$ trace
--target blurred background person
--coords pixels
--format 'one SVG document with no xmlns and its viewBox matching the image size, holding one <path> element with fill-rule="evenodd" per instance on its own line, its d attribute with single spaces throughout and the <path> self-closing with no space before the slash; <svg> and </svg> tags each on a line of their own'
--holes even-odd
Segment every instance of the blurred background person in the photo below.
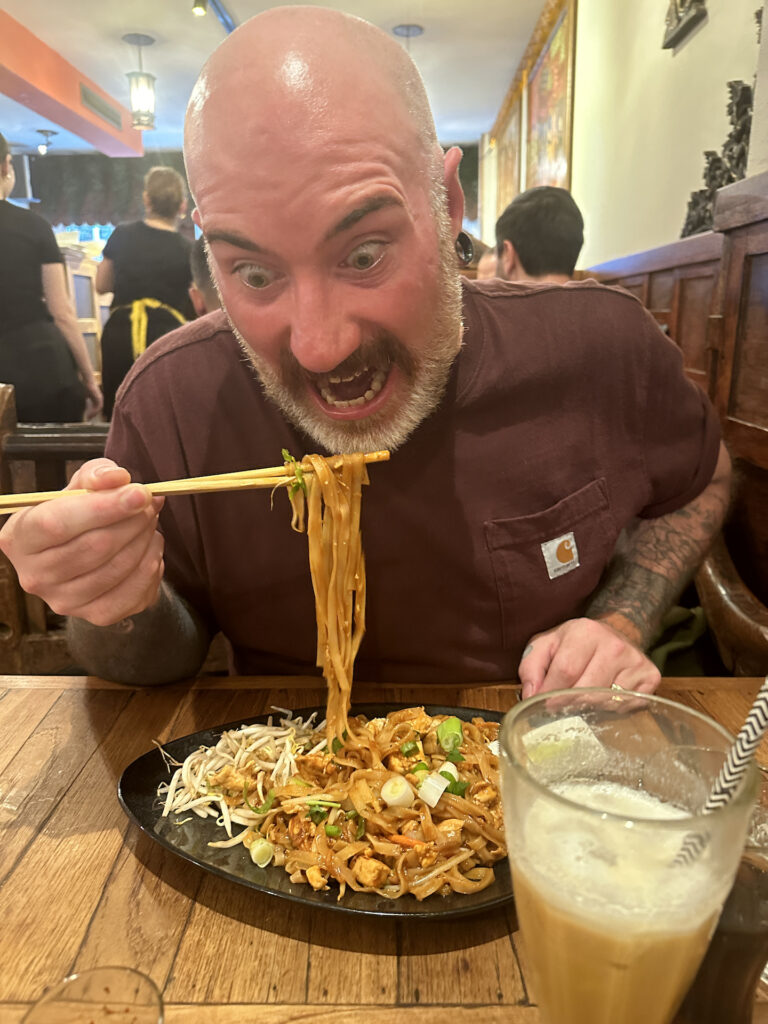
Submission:
<svg viewBox="0 0 768 1024">
<path fill-rule="evenodd" d="M 579 208 L 567 190 L 551 186 L 540 186 L 521 193 L 507 207 L 496 222 L 496 234 L 498 265 L 497 276 L 509 281 L 521 282 L 530 281 L 562 284 L 571 279 L 584 239 L 584 222 Z"/>
<path fill-rule="evenodd" d="M 204 240 L 201 236 L 193 243 L 190 258 L 190 268 L 192 276 L 192 282 L 189 288 L 189 296 L 196 315 L 200 317 L 221 307 L 220 300 L 211 273 Z"/>
<path fill-rule="evenodd" d="M 497 272 L 497 256 L 496 249 L 491 246 L 484 249 L 477 262 L 476 280 L 491 279 L 499 276 Z"/>
<path fill-rule="evenodd" d="M 144 220 L 117 226 L 103 249 L 103 258 L 96 275 L 96 288 L 101 293 L 113 292 L 110 315 L 102 333 L 102 381 L 105 417 L 111 418 L 116 391 L 135 359 L 157 338 L 195 316 L 188 291 L 191 281 L 190 258 L 192 243 L 178 232 L 178 221 L 186 213 L 186 188 L 182 176 L 171 167 L 158 166 L 151 169 L 144 178 L 143 202 L 146 210 Z"/>
<path fill-rule="evenodd" d="M 0 133 L 0 382 L 14 385 L 18 422 L 77 422 L 95 416 L 101 409 L 102 397 L 69 294 L 63 259 L 51 227 L 42 217 L 7 201 L 16 183 L 9 145 Z"/>
</svg>

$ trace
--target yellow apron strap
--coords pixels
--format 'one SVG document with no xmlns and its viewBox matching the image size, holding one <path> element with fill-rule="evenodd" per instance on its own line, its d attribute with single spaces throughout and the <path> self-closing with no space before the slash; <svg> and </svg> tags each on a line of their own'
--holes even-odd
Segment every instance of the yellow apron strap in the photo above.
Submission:
<svg viewBox="0 0 768 1024">
<path fill-rule="evenodd" d="M 186 323 L 185 317 L 174 308 L 153 298 L 144 298 L 133 301 L 130 313 L 132 349 L 134 362 L 146 349 L 146 341 L 148 321 L 147 310 L 160 308 L 171 314 L 180 324 Z"/>
</svg>

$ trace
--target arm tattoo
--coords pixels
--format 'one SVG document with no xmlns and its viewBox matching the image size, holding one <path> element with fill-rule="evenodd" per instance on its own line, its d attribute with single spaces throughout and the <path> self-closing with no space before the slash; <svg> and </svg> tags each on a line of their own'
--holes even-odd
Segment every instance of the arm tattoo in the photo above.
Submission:
<svg viewBox="0 0 768 1024">
<path fill-rule="evenodd" d="M 113 681 L 135 685 L 149 685 L 170 682 L 192 677 L 197 673 L 205 658 L 210 640 L 208 630 L 193 609 L 163 582 L 158 602 L 152 608 L 106 627 L 95 626 L 82 619 L 72 618 L 68 619 L 68 642 L 73 657 L 91 673 Z"/>
<path fill-rule="evenodd" d="M 618 616 L 629 623 L 639 645 L 644 648 L 650 645 L 665 613 L 693 576 L 725 518 L 729 495 L 727 482 L 713 481 L 699 496 L 683 508 L 655 519 L 639 520 L 631 530 L 626 547 L 614 557 L 588 606 L 586 615 L 596 619 Z"/>
</svg>

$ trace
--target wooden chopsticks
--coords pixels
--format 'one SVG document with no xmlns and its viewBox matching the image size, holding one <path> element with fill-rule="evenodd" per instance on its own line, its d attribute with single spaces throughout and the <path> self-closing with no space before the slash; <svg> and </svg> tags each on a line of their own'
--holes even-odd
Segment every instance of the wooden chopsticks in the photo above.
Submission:
<svg viewBox="0 0 768 1024">
<path fill-rule="evenodd" d="M 293 469 L 280 466 L 176 480 L 156 482 L 145 485 L 153 495 L 189 494 L 278 487 L 287 485 L 296 478 Z M 96 493 L 85 489 L 75 489 L 0 495 L 0 514 L 35 506 L 45 502 L 61 498 Z M 386 450 L 365 453 L 364 462 L 369 463 L 388 461 L 390 453 Z M 327 460 L 333 469 L 341 465 L 342 457 L 336 456 Z M 313 472 L 310 466 L 299 463 L 304 474 Z"/>
</svg>

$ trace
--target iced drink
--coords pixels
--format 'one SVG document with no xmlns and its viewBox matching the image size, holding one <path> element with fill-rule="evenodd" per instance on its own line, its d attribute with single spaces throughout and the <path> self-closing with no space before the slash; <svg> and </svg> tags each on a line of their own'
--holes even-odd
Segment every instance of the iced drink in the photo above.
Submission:
<svg viewBox="0 0 768 1024">
<path fill-rule="evenodd" d="M 713 815 L 698 816 L 732 739 L 714 722 L 673 702 L 601 691 L 574 691 L 523 702 L 506 717 L 501 736 L 504 812 L 518 917 L 530 965 L 533 993 L 545 1024 L 667 1024 L 671 1021 L 705 953 L 713 929 L 735 873 L 756 788 L 756 777 L 752 773 L 733 802 Z M 683 864 L 677 856 L 691 832 L 706 837 L 702 852 Z"/>
</svg>

